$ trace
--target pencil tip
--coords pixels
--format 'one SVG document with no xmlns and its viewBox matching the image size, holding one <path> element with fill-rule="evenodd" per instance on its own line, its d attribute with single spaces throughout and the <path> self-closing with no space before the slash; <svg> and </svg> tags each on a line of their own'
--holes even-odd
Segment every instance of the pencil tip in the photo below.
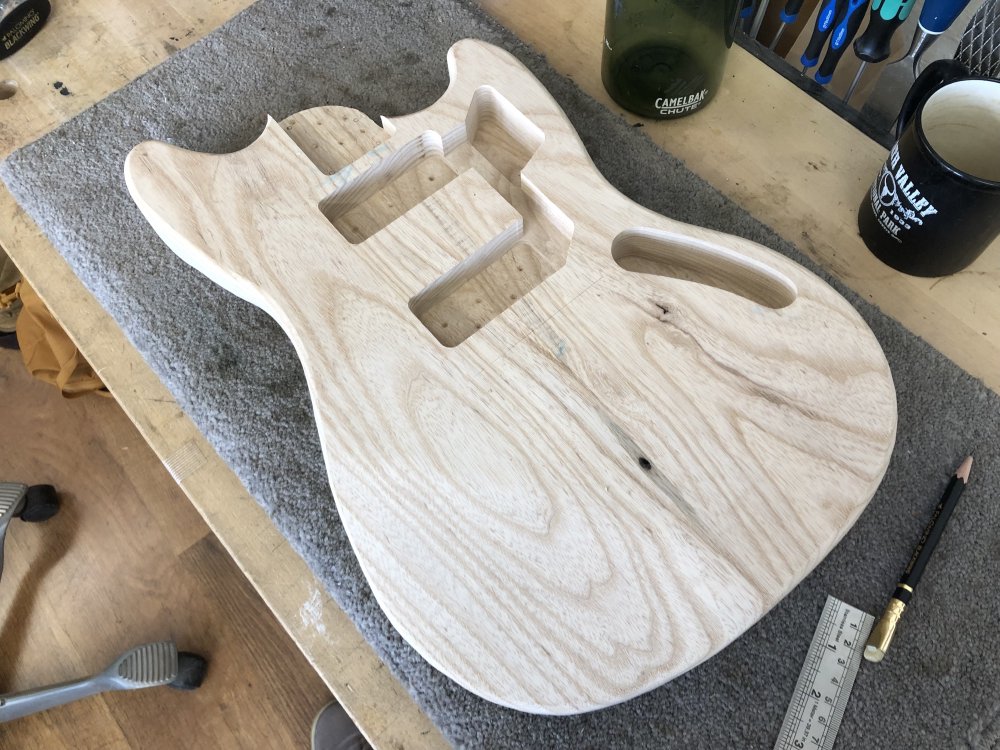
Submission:
<svg viewBox="0 0 1000 750">
<path fill-rule="evenodd" d="M 968 483 L 969 477 L 973 463 L 973 459 L 970 454 L 962 463 L 955 473 L 957 477 L 963 480 L 963 482 Z"/>
</svg>

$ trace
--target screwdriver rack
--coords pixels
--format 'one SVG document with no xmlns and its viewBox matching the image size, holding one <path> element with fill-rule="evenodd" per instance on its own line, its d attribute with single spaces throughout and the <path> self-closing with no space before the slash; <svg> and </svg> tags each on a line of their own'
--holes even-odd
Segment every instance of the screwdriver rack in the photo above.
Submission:
<svg viewBox="0 0 1000 750">
<path fill-rule="evenodd" d="M 801 65 L 796 67 L 792 62 L 786 60 L 760 43 L 744 34 L 738 34 L 735 42 L 787 80 L 791 82 L 870 138 L 888 148 L 895 142 L 894 134 L 876 127 L 862 117 L 860 111 L 844 103 L 841 96 L 836 95 L 831 89 L 818 83 L 811 76 L 801 73 Z M 860 101 L 860 96 L 853 103 Z"/>
<path fill-rule="evenodd" d="M 904 21 L 896 30 L 891 39 L 891 51 L 886 61 L 867 64 L 858 79 L 856 89 L 848 102 L 843 101 L 863 62 L 856 55 L 852 43 L 844 44 L 841 57 L 829 76 L 817 75 L 830 48 L 827 42 L 815 63 L 804 72 L 801 60 L 826 3 L 822 0 L 807 0 L 795 3 L 784 0 L 743 0 L 736 42 L 764 63 L 866 135 L 888 148 L 896 139 L 884 121 L 874 122 L 865 107 L 887 65 L 905 56 L 916 29 L 922 7 L 927 0 L 916 0 Z M 921 57 L 920 69 L 934 60 L 953 57 L 963 30 L 983 0 L 972 0 L 951 25 Z M 864 34 L 869 23 L 870 5 L 862 0 L 845 0 L 856 9 L 856 39 Z M 788 14 L 789 8 L 798 11 L 793 15 Z"/>
</svg>

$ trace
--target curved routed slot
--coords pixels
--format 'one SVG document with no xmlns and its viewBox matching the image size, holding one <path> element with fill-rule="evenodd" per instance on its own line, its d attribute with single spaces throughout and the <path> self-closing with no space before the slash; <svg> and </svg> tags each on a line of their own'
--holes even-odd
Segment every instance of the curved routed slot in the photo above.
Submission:
<svg viewBox="0 0 1000 750">
<path fill-rule="evenodd" d="M 718 244 L 705 240 L 660 230 L 637 228 L 621 232 L 612 242 L 612 256 L 618 265 L 628 271 L 668 277 L 707 285 L 733 293 L 755 303 L 775 309 L 779 309 L 794 303 L 798 290 L 789 278 L 766 264 Z"/>
</svg>

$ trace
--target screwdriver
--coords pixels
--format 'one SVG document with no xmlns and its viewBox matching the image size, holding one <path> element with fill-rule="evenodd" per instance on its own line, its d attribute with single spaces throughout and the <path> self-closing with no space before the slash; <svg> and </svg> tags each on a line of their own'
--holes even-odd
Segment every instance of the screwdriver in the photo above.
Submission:
<svg viewBox="0 0 1000 750">
<path fill-rule="evenodd" d="M 861 25 L 866 7 L 868 6 L 869 0 L 848 0 L 844 14 L 838 18 L 831 35 L 827 52 L 820 66 L 815 75 L 815 80 L 822 85 L 826 85 L 832 79 L 834 71 L 846 48 L 850 44 Z"/>
<path fill-rule="evenodd" d="M 848 0 L 823 0 L 823 4 L 819 13 L 816 24 L 809 42 L 801 57 L 801 61 L 803 65 L 802 72 L 805 73 L 808 69 L 818 64 L 821 52 L 834 26 L 836 20 L 846 6 Z"/>
<path fill-rule="evenodd" d="M 759 30 L 765 16 L 769 2 L 769 0 L 759 0 L 758 6 L 755 12 L 754 19 L 750 31 L 750 37 L 756 39 L 759 33 Z"/>
<path fill-rule="evenodd" d="M 910 47 L 905 56 L 885 66 L 881 72 L 877 84 L 861 110 L 862 118 L 884 133 L 894 126 L 907 92 L 915 81 L 918 62 L 925 51 L 946 31 L 969 4 L 971 0 L 924 0 Z"/>
<path fill-rule="evenodd" d="M 749 33 L 753 20 L 755 4 L 755 0 L 742 0 L 739 14 L 740 22 L 740 27 L 744 32 Z"/>
<path fill-rule="evenodd" d="M 780 14 L 781 24 L 770 44 L 769 49 L 773 51 L 776 47 L 784 31 L 789 24 L 794 23 L 805 0 L 789 0 Z"/>
<path fill-rule="evenodd" d="M 878 63 L 888 58 L 891 51 L 891 39 L 895 32 L 908 16 L 916 0 L 873 0 L 868 25 L 864 33 L 854 41 L 854 52 L 861 61 L 856 75 L 843 100 L 846 104 L 851 99 L 868 63 Z"/>
<path fill-rule="evenodd" d="M 918 20 L 918 27 L 915 33 L 906 57 L 912 59 L 912 71 L 915 78 L 919 59 L 926 50 L 943 32 L 947 30 L 967 6 L 971 0 L 926 0 Z"/>
</svg>

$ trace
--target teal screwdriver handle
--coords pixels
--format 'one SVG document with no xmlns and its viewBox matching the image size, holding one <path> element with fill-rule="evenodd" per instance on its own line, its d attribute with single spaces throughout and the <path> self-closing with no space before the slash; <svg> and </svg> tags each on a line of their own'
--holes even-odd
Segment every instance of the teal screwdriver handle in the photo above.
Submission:
<svg viewBox="0 0 1000 750">
<path fill-rule="evenodd" d="M 871 8 L 870 19 L 866 30 L 854 43 L 854 51 L 858 58 L 865 62 L 876 63 L 887 59 L 891 51 L 891 40 L 894 33 L 907 18 L 916 0 L 873 0 Z"/>
<path fill-rule="evenodd" d="M 966 7 L 971 0 L 925 0 L 921 13 L 918 20 L 921 28 L 932 34 L 940 34 L 947 30 Z"/>
</svg>

